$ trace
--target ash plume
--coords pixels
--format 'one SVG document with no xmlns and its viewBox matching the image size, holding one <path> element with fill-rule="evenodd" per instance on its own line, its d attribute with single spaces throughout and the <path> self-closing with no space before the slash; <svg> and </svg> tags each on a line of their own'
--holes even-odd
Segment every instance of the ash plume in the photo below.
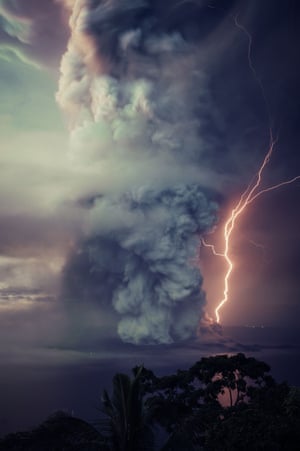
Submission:
<svg viewBox="0 0 300 451">
<path fill-rule="evenodd" d="M 70 39 L 61 63 L 61 72 L 57 101 L 68 116 L 70 127 L 70 157 L 72 164 L 80 173 L 88 174 L 93 180 L 92 186 L 82 192 L 81 203 L 84 214 L 84 235 L 65 269 L 66 292 L 74 293 L 70 286 L 77 278 L 82 286 L 76 296 L 95 297 L 97 301 L 112 305 L 119 316 L 118 332 L 123 341 L 135 343 L 169 343 L 194 336 L 199 324 L 205 317 L 205 296 L 202 290 L 202 277 L 195 262 L 200 236 L 210 230 L 216 222 L 217 206 L 211 196 L 212 180 L 208 180 L 205 165 L 208 149 L 201 137 L 201 119 L 207 110 L 207 92 L 194 33 L 194 4 L 189 2 L 165 2 L 141 0 L 70 0 L 64 2 L 70 10 Z M 176 20 L 178 13 L 182 20 Z"/>
</svg>

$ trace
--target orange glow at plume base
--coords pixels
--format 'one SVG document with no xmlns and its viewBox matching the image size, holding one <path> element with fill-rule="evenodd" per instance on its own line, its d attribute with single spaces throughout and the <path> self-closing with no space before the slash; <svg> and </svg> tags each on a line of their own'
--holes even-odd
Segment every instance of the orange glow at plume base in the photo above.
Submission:
<svg viewBox="0 0 300 451">
<path fill-rule="evenodd" d="M 217 252 L 214 245 L 208 243 L 203 239 L 201 240 L 204 247 L 209 248 L 215 256 L 222 257 L 225 261 L 227 266 L 227 270 L 224 277 L 224 284 L 223 297 L 215 309 L 215 314 L 216 322 L 220 324 L 220 311 L 229 299 L 230 283 L 230 277 L 234 267 L 234 263 L 231 256 L 231 240 L 236 226 L 236 222 L 239 217 L 251 203 L 257 199 L 261 195 L 292 183 L 300 179 L 300 175 L 293 178 L 265 188 L 260 189 L 263 173 L 265 168 L 268 164 L 272 155 L 276 142 L 273 137 L 271 128 L 270 130 L 270 143 L 268 151 L 265 156 L 263 161 L 254 178 L 240 197 L 237 203 L 234 207 L 225 223 L 223 232 L 224 246 L 222 252 Z"/>
</svg>

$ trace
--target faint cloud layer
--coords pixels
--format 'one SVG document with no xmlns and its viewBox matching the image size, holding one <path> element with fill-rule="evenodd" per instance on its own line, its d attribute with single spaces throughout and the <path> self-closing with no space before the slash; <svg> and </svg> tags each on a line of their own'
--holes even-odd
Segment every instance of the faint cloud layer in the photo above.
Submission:
<svg viewBox="0 0 300 451">
<path fill-rule="evenodd" d="M 0 5 L 0 57 L 10 59 L 15 55 L 25 62 L 32 64 L 46 66 L 50 67 L 56 64 L 63 48 L 63 44 L 66 39 L 66 31 L 63 25 L 63 20 L 61 10 L 56 3 L 51 0 L 1 0 Z"/>
</svg>

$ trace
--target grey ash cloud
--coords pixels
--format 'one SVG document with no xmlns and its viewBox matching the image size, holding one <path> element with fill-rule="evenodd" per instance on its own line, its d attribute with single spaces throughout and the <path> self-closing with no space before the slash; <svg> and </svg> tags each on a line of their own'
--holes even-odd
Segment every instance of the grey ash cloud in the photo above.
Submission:
<svg viewBox="0 0 300 451">
<path fill-rule="evenodd" d="M 61 74 L 57 100 L 70 119 L 70 160 L 77 169 L 93 176 L 99 171 L 99 182 L 94 184 L 93 192 L 78 201 L 85 211 L 84 232 L 77 249 L 67 262 L 64 273 L 64 297 L 97 302 L 112 306 L 119 318 L 118 332 L 123 341 L 135 343 L 169 343 L 195 336 L 199 322 L 205 322 L 205 296 L 202 290 L 202 277 L 196 264 L 200 236 L 210 230 L 216 222 L 217 206 L 213 192 L 218 185 L 216 178 L 207 166 L 209 144 L 201 138 L 202 119 L 207 115 L 209 97 L 205 75 L 202 70 L 195 38 L 188 36 L 185 29 L 193 29 L 192 6 L 178 24 L 178 16 L 186 5 L 143 1 L 72 1 L 67 3 L 70 8 L 70 39 L 61 64 Z M 101 180 L 103 173 L 108 182 Z"/>
<path fill-rule="evenodd" d="M 188 338 L 195 333 L 200 319 L 204 315 L 205 297 L 201 290 L 202 278 L 196 264 L 198 244 L 198 236 L 211 228 L 215 221 L 216 205 L 209 201 L 198 186 L 181 185 L 162 190 L 141 187 L 135 192 L 128 192 L 120 197 L 111 198 L 107 196 L 97 200 L 89 212 L 89 238 L 85 240 L 76 255 L 72 258 L 66 271 L 66 280 L 71 291 L 69 295 L 85 297 L 87 302 L 93 298 L 104 304 L 110 301 L 121 319 L 117 328 L 122 340 L 137 343 L 169 343 L 175 340 Z"/>
</svg>

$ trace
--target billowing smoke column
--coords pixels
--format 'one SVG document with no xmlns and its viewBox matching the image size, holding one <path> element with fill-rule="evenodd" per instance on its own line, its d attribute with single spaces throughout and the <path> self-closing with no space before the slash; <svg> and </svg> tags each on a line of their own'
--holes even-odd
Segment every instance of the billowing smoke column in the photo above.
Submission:
<svg viewBox="0 0 300 451">
<path fill-rule="evenodd" d="M 175 2 L 152 2 L 144 0 L 74 0 L 66 2 L 71 9 L 71 38 L 61 64 L 61 76 L 57 100 L 70 117 L 71 153 L 73 164 L 94 177 L 99 172 L 99 186 L 83 203 L 86 212 L 85 237 L 77 253 L 88 267 L 88 273 L 92 274 L 99 301 L 110 302 L 120 317 L 118 332 L 123 341 L 135 343 L 169 343 L 193 336 L 204 313 L 205 297 L 201 290 L 202 278 L 194 261 L 198 247 L 199 235 L 209 230 L 215 222 L 216 204 L 210 201 L 201 187 L 199 121 L 202 100 L 194 93 L 203 77 L 197 66 L 196 48 L 170 20 L 169 13 Z M 68 262 L 69 272 L 81 267 Z M 75 278 L 67 274 L 68 283 Z"/>
</svg>

